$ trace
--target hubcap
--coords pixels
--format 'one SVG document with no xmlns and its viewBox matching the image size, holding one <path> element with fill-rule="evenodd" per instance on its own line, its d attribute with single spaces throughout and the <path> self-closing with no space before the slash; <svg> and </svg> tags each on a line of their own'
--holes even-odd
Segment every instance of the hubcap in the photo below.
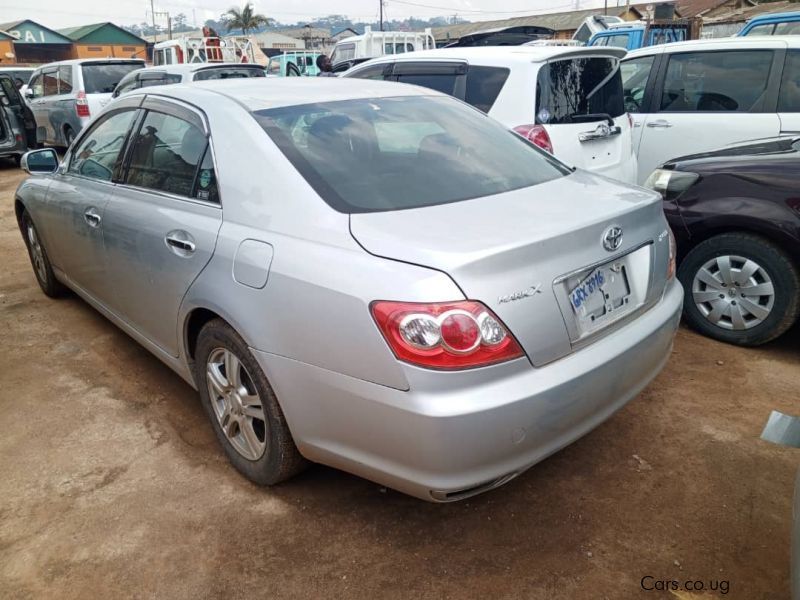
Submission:
<svg viewBox="0 0 800 600">
<path fill-rule="evenodd" d="M 47 278 L 47 273 L 45 263 L 44 254 L 33 225 L 29 223 L 27 227 L 27 233 L 34 269 L 41 282 L 46 282 Z"/>
<path fill-rule="evenodd" d="M 266 422 L 265 415 L 260 397 L 249 374 L 235 354 L 225 348 L 217 348 L 209 355 L 206 371 L 209 396 L 220 426 L 226 437 L 239 454 L 250 460 L 257 460 L 264 454 L 266 447 Z"/>
<path fill-rule="evenodd" d="M 692 284 L 692 292 L 695 305 L 703 316 L 714 325 L 727 330 L 746 330 L 761 324 L 770 314 L 774 305 L 775 293 L 772 281 L 767 272 L 753 260 L 733 255 L 725 255 L 709 260 L 697 271 Z"/>
</svg>

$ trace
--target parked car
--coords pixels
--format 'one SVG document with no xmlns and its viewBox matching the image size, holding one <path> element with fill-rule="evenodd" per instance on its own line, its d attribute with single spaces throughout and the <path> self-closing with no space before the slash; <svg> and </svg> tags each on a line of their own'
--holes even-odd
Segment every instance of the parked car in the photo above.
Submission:
<svg viewBox="0 0 800 600">
<path fill-rule="evenodd" d="M 747 21 L 744 27 L 737 34 L 737 36 L 787 35 L 796 35 L 800 34 L 800 11 L 796 12 L 788 12 L 758 15 Z"/>
<path fill-rule="evenodd" d="M 256 64 L 234 63 L 193 63 L 143 68 L 130 72 L 121 79 L 113 92 L 114 98 L 136 89 L 170 84 L 219 79 L 226 79 L 260 77 L 267 77 L 263 66 Z"/>
<path fill-rule="evenodd" d="M 767 38 L 726 38 L 680 42 L 651 47 L 629 53 L 622 63 L 623 81 L 626 108 L 632 115 L 635 125 L 634 142 L 638 160 L 638 180 L 641 184 L 661 164 L 675 157 L 708 151 L 725 146 L 800 131 L 800 38 L 787 36 Z"/>
<path fill-rule="evenodd" d="M 376 59 L 353 68 L 341 76 L 346 78 L 379 79 L 419 85 L 452 95 L 471 104 L 568 164 L 632 183 L 636 176 L 636 158 L 633 153 L 631 123 L 624 109 L 619 61 L 627 52 L 616 48 L 583 48 L 552 46 L 520 46 L 441 49 Z"/>
<path fill-rule="evenodd" d="M 658 194 L 571 169 L 471 107 L 426 88 L 378 82 L 311 78 L 285 78 L 268 81 L 218 81 L 136 90 L 116 100 L 75 142 L 59 166 L 53 149 L 31 152 L 23 162 L 32 175 L 16 190 L 16 212 L 38 281 L 48 296 L 69 286 L 198 389 L 217 436 L 234 466 L 256 483 L 273 484 L 294 474 L 306 459 L 331 465 L 430 501 L 451 501 L 497 487 L 592 429 L 633 398 L 659 372 L 669 356 L 682 305 L 683 290 L 674 278 L 673 246 Z"/>
<path fill-rule="evenodd" d="M 662 193 L 667 217 L 677 240 L 679 264 L 678 275 L 686 291 L 684 315 L 689 324 L 706 335 L 722 341 L 747 346 L 755 346 L 777 338 L 796 322 L 800 313 L 800 184 L 800 138 L 779 138 L 772 140 L 674 159 L 652 174 L 646 184 Z"/>
<path fill-rule="evenodd" d="M 630 51 L 650 46 L 687 40 L 691 39 L 692 25 L 690 21 L 682 19 L 671 19 L 655 21 L 635 21 L 610 24 L 608 29 L 595 33 L 587 43 L 587 46 L 607 46 L 624 48 Z"/>
<path fill-rule="evenodd" d="M 20 159 L 28 150 L 36 147 L 35 138 L 35 122 L 31 111 L 24 101 L 15 81 L 11 75 L 0 72 L 0 157 L 9 157 L 13 159 L 19 164 Z"/>
<path fill-rule="evenodd" d="M 69 146 L 76 136 L 95 114 L 99 112 L 111 99 L 113 91 L 121 79 L 130 72 L 145 67 L 144 60 L 124 59 L 79 59 L 51 63 L 38 68 L 32 75 L 26 95 L 37 125 L 37 143 L 63 147 Z"/>
<path fill-rule="evenodd" d="M 271 56 L 266 71 L 272 75 L 279 76 L 318 76 L 319 70 L 315 62 L 321 53 L 312 51 L 289 51 Z"/>
<path fill-rule="evenodd" d="M 25 86 L 27 86 L 35 69 L 31 67 L 26 67 L 11 65 L 7 66 L 0 66 L 0 75 L 7 75 L 11 76 L 17 89 L 21 89 Z"/>
</svg>

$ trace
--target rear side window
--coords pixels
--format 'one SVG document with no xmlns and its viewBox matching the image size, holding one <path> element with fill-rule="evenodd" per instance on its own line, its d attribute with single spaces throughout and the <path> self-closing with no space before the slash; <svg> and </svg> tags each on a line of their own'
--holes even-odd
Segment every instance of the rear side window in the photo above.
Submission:
<svg viewBox="0 0 800 600">
<path fill-rule="evenodd" d="M 465 101 L 486 113 L 492 108 L 506 81 L 510 73 L 509 69 L 505 68 L 478 66 L 471 66 L 467 72 Z"/>
<path fill-rule="evenodd" d="M 57 71 L 53 70 L 55 71 L 45 72 L 43 80 L 44 84 L 44 96 L 58 95 L 58 76 Z"/>
<path fill-rule="evenodd" d="M 543 124 L 561 124 L 579 122 L 587 115 L 607 114 L 613 118 L 618 117 L 624 113 L 622 83 L 618 59 L 612 58 L 589 57 L 553 61 L 542 66 L 537 77 L 536 102 L 536 122 Z"/>
<path fill-rule="evenodd" d="M 58 68 L 59 86 L 59 93 L 64 94 L 71 93 L 73 88 L 72 83 L 72 66 L 62 66 Z"/>
<path fill-rule="evenodd" d="M 262 68 L 220 68 L 204 69 L 194 74 L 194 81 L 223 79 L 244 78 L 263 77 L 267 76 Z"/>
<path fill-rule="evenodd" d="M 270 109 L 255 112 L 254 117 L 294 166 L 322 198 L 336 210 L 346 213 L 385 211 L 431 206 L 497 194 L 531 186 L 561 177 L 570 171 L 547 154 L 493 120 L 450 98 L 425 96 L 362 99 Z"/>
<path fill-rule="evenodd" d="M 768 50 L 746 50 L 685 53 L 670 55 L 660 106 L 660 110 L 666 112 L 742 112 L 762 110 L 773 56 L 773 52 Z"/>
<path fill-rule="evenodd" d="M 133 143 L 126 181 L 129 185 L 189 197 L 195 194 L 195 179 L 208 144 L 206 136 L 198 127 L 180 118 L 151 110 L 146 116 Z"/>
<path fill-rule="evenodd" d="M 410 73 L 396 76 L 392 79 L 401 83 L 416 85 L 435 90 L 450 95 L 454 94 L 457 75 L 455 73 L 443 74 L 416 74 Z"/>
<path fill-rule="evenodd" d="M 778 112 L 800 112 L 800 51 L 789 51 L 786 58 L 781 83 L 777 108 Z"/>
<path fill-rule="evenodd" d="M 123 77 L 130 72 L 145 67 L 144 63 L 91 63 L 82 65 L 82 71 L 85 93 L 112 93 Z"/>
<path fill-rule="evenodd" d="M 182 79 L 180 75 L 170 74 L 164 74 L 158 78 L 148 79 L 150 78 L 137 78 L 137 88 L 141 88 L 158 86 L 171 84 L 180 83 Z"/>
<path fill-rule="evenodd" d="M 775 28 L 774 35 L 796 35 L 800 34 L 800 21 L 791 21 L 777 24 Z"/>
</svg>

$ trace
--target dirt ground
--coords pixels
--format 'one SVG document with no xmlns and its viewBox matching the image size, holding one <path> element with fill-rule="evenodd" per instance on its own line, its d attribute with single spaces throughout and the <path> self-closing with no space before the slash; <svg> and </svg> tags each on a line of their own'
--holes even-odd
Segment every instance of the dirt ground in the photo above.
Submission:
<svg viewBox="0 0 800 600">
<path fill-rule="evenodd" d="M 595 431 L 496 491 L 449 506 L 424 503 L 336 470 L 317 466 L 276 489 L 261 489 L 247 482 L 227 464 L 192 388 L 77 297 L 51 301 L 39 291 L 13 217 L 13 193 L 23 174 L 0 160 L 0 496 L 0 595 L 4 598 L 474 598 L 555 599 L 698 598 L 785 599 L 789 594 L 789 542 L 793 480 L 800 461 L 800 452 L 758 440 L 771 409 L 800 413 L 800 328 L 761 350 L 744 350 L 720 344 L 681 329 L 668 367 L 635 401 Z M 661 580 L 699 581 L 715 592 L 659 591 Z"/>
</svg>

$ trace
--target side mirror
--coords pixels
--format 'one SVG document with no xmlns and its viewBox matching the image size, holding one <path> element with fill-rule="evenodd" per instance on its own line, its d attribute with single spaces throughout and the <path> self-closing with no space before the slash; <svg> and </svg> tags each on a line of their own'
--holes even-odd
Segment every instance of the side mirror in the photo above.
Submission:
<svg viewBox="0 0 800 600">
<path fill-rule="evenodd" d="M 33 98 L 34 94 L 33 95 L 33 90 L 29 87 L 24 90 L 24 95 L 28 98 Z"/>
<path fill-rule="evenodd" d="M 30 174 L 51 174 L 56 172 L 59 166 L 59 160 L 56 151 L 50 148 L 46 148 L 26 152 L 22 157 L 20 164 L 21 168 L 26 172 Z"/>
</svg>

